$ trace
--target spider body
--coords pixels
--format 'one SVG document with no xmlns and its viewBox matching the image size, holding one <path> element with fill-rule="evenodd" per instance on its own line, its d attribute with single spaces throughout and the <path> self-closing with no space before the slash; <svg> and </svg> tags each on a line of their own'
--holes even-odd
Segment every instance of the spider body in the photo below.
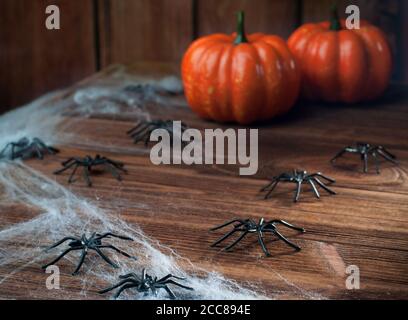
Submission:
<svg viewBox="0 0 408 320">
<path fill-rule="evenodd" d="M 157 296 L 159 289 L 164 289 L 169 295 L 171 299 L 176 299 L 176 296 L 173 292 L 167 285 L 172 285 L 177 286 L 183 288 L 187 290 L 193 290 L 193 288 L 188 287 L 181 284 L 172 279 L 182 280 L 186 280 L 183 278 L 174 276 L 170 274 L 162 278 L 154 277 L 148 274 L 144 268 L 140 277 L 134 273 L 130 273 L 125 275 L 120 276 L 121 281 L 114 285 L 98 292 L 101 294 L 111 291 L 119 287 L 119 290 L 115 293 L 114 298 L 117 299 L 124 290 L 132 288 L 136 288 L 137 292 L 148 294 L 149 290 L 153 295 Z"/>
<path fill-rule="evenodd" d="M 45 153 L 51 154 L 55 154 L 59 152 L 59 150 L 53 147 L 46 145 L 43 141 L 38 138 L 34 138 L 31 140 L 25 137 L 16 142 L 11 142 L 6 145 L 0 153 L 0 158 L 3 158 L 7 156 L 12 160 L 19 159 L 17 158 L 26 159 L 33 157 L 43 160 Z"/>
<path fill-rule="evenodd" d="M 125 240 L 134 241 L 131 238 L 124 236 L 117 235 L 109 232 L 108 233 L 100 234 L 94 233 L 88 238 L 84 233 L 80 238 L 71 236 L 62 239 L 46 249 L 46 252 L 61 245 L 62 244 L 67 241 L 71 241 L 68 244 L 68 248 L 59 255 L 59 256 L 49 263 L 41 267 L 44 269 L 51 265 L 53 265 L 59 261 L 63 257 L 70 252 L 73 251 L 81 250 L 82 252 L 79 263 L 78 263 L 76 268 L 72 275 L 77 275 L 84 261 L 86 256 L 90 250 L 94 251 L 104 260 L 110 265 L 115 268 L 119 267 L 108 257 L 103 253 L 101 249 L 110 249 L 115 251 L 129 258 L 133 258 L 132 256 L 112 245 L 102 243 L 102 240 L 106 238 L 113 237 Z"/>
<path fill-rule="evenodd" d="M 335 195 L 336 193 L 325 185 L 321 178 L 329 183 L 335 183 L 335 180 L 326 176 L 321 173 L 314 173 L 309 175 L 307 171 L 299 170 L 293 170 L 293 173 L 283 173 L 277 176 L 273 177 L 270 183 L 260 190 L 262 192 L 266 192 L 264 199 L 270 198 L 272 193 L 276 187 L 280 182 L 287 182 L 296 184 L 296 189 L 294 197 L 294 203 L 299 201 L 302 185 L 304 183 L 310 184 L 315 195 L 320 200 L 320 194 L 317 188 L 317 185 L 330 194 Z"/>
<path fill-rule="evenodd" d="M 368 173 L 368 161 L 369 155 L 373 157 L 375 161 L 377 174 L 379 174 L 380 170 L 379 157 L 381 157 L 388 161 L 393 163 L 398 164 L 396 160 L 396 156 L 387 151 L 383 146 L 379 146 L 373 145 L 366 143 L 359 142 L 352 146 L 348 146 L 342 149 L 331 161 L 334 164 L 338 158 L 342 157 L 346 153 L 356 154 L 360 156 L 360 157 L 363 162 L 363 167 L 364 173 Z"/>
<path fill-rule="evenodd" d="M 106 169 L 119 181 L 123 180 L 122 179 L 119 171 L 126 173 L 127 172 L 125 168 L 123 163 L 111 160 L 105 157 L 99 156 L 101 155 L 96 155 L 95 158 L 88 156 L 82 158 L 74 157 L 70 158 L 62 163 L 63 168 L 53 173 L 57 175 L 63 173 L 63 172 L 72 168 L 71 174 L 68 180 L 68 184 L 74 182 L 74 176 L 77 171 L 78 167 L 83 167 L 83 175 L 89 187 L 93 186 L 90 178 L 90 174 L 93 168 L 102 166 Z"/>
<path fill-rule="evenodd" d="M 151 134 L 154 130 L 158 129 L 162 129 L 167 131 L 170 135 L 171 142 L 173 141 L 174 129 L 174 122 L 171 120 L 155 120 L 151 121 L 145 122 L 140 122 L 133 128 L 126 133 L 133 138 L 135 144 L 139 143 L 140 141 L 144 141 L 145 146 L 148 146 L 150 139 Z M 189 127 L 181 121 L 181 129 L 180 135 Z"/>
<path fill-rule="evenodd" d="M 262 249 L 266 256 L 271 256 L 265 244 L 264 238 L 265 234 L 269 233 L 276 236 L 279 239 L 285 242 L 285 243 L 298 251 L 302 249 L 301 248 L 287 239 L 286 237 L 281 234 L 277 228 L 278 224 L 287 228 L 293 229 L 303 233 L 306 231 L 302 228 L 296 227 L 282 220 L 275 220 L 265 221 L 264 218 L 261 218 L 258 223 L 251 219 L 235 219 L 216 227 L 211 229 L 210 231 L 215 231 L 226 227 L 232 224 L 235 224 L 232 230 L 220 238 L 211 245 L 212 248 L 216 246 L 235 234 L 240 233 L 239 237 L 233 242 L 224 249 L 228 251 L 231 249 L 241 241 L 245 237 L 249 234 L 256 234 L 258 238 L 258 241 Z"/>
</svg>

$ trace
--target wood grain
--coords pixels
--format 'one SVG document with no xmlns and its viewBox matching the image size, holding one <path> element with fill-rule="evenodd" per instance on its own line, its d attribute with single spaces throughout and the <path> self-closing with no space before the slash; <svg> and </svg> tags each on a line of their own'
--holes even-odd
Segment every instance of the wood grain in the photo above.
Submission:
<svg viewBox="0 0 408 320">
<path fill-rule="evenodd" d="M 124 133 L 134 125 L 137 117 L 109 119 L 105 117 L 79 118 L 69 127 L 69 132 L 80 132 L 80 138 L 71 144 L 58 146 L 63 152 L 44 161 L 28 160 L 27 164 L 51 177 L 61 161 L 71 156 L 99 153 L 124 162 L 129 172 L 120 184 L 110 174 L 93 176 L 94 188 L 87 188 L 82 180 L 70 186 L 74 192 L 95 201 L 102 207 L 117 212 L 130 224 L 138 224 L 147 235 L 170 247 L 200 267 L 218 271 L 233 279 L 256 284 L 271 297 L 282 299 L 316 299 L 321 298 L 344 299 L 408 299 L 408 127 L 408 98 L 404 87 L 390 91 L 388 96 L 375 103 L 355 106 L 336 105 L 300 104 L 287 116 L 267 124 L 259 125 L 259 173 L 253 177 L 240 177 L 236 166 L 215 165 L 199 166 L 156 166 L 151 163 L 146 149 L 141 145 L 135 145 Z M 306 234 L 289 233 L 292 240 L 302 246 L 302 251 L 296 254 L 280 242 L 272 241 L 267 244 L 274 255 L 270 258 L 265 258 L 255 240 L 249 238 L 229 253 L 208 247 L 221 233 L 208 233 L 209 228 L 235 217 L 250 218 L 283 219 L 306 228 Z M 292 203 L 293 190 L 292 186 L 280 185 L 272 198 L 265 202 L 258 190 L 268 182 L 268 177 L 297 167 L 312 171 L 321 171 L 338 181 L 332 187 L 338 194 L 334 196 L 323 195 L 321 200 L 316 200 L 310 190 L 304 188 L 300 204 Z M 399 157 L 399 167 L 383 162 L 381 174 L 362 174 L 360 160 L 349 156 L 333 168 L 328 161 L 340 148 L 357 140 L 361 140 L 385 145 Z M 27 298 L 26 291 L 35 292 L 35 298 L 45 297 L 40 289 L 45 278 L 37 266 L 33 265 L 0 285 L 0 298 Z M 148 106 L 154 118 L 170 118 L 183 120 L 190 126 L 198 129 L 224 127 L 212 122 L 202 121 L 185 106 L 181 99 L 180 107 Z M 361 290 L 347 290 L 345 286 L 345 267 L 356 264 L 361 270 Z M 1 224 L 15 223 L 32 214 L 15 205 L 12 210 L 0 210 Z M 81 288 L 80 279 L 63 274 L 62 282 L 69 298 Z M 89 288 L 88 298 L 101 299 L 95 292 L 105 284 L 95 281 L 95 288 Z M 59 183 L 67 186 L 67 174 L 56 178 Z M 73 267 L 64 261 L 60 265 L 62 270 Z M 92 79 L 89 84 L 106 75 L 102 73 Z M 0 269 L 0 276 L 11 270 Z M 30 281 L 21 282 L 22 276 Z M 131 68 L 132 72 L 138 73 L 136 68 Z"/>
<path fill-rule="evenodd" d="M 193 17 L 192 0 L 123 0 L 119 1 L 107 0 L 99 0 L 101 57 L 102 67 L 115 63 L 132 63 L 140 61 L 151 61 L 174 62 L 181 61 L 181 57 L 193 38 Z"/>
<path fill-rule="evenodd" d="M 207 35 L 213 33 L 231 33 L 236 31 L 236 12 L 242 10 L 246 11 L 246 28 L 248 33 L 260 32 L 279 35 L 285 37 L 289 36 L 296 26 L 297 20 L 298 1 L 259 0 L 255 1 L 243 0 L 197 0 L 197 21 L 196 23 L 198 36 Z"/>
<path fill-rule="evenodd" d="M 71 0 L 59 0 L 58 4 L 61 14 L 61 30 L 47 30 L 45 26 L 46 15 L 45 10 L 48 5 L 55 4 L 55 1 L 47 0 L 1 0 L 0 5 L 0 64 L 1 68 L 0 79 L 0 113 L 5 110 L 27 102 L 37 96 L 49 91 L 69 85 L 95 72 L 94 32 L 92 0 L 81 1 L 81 7 Z"/>
</svg>

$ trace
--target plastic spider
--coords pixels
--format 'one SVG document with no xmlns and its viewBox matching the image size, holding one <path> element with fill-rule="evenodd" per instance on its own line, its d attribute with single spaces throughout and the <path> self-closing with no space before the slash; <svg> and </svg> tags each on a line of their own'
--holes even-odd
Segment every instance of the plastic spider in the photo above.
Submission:
<svg viewBox="0 0 408 320">
<path fill-rule="evenodd" d="M 89 187 L 93 186 L 89 175 L 93 167 L 98 166 L 103 166 L 110 171 L 113 176 L 119 181 L 123 180 L 119 172 L 120 171 L 127 173 L 123 163 L 111 160 L 105 157 L 99 156 L 101 155 L 97 155 L 93 159 L 90 155 L 83 158 L 72 157 L 62 163 L 63 168 L 59 170 L 54 172 L 54 174 L 58 175 L 71 168 L 73 169 L 67 183 L 75 182 L 73 179 L 78 167 L 83 167 L 83 175 Z"/>
<path fill-rule="evenodd" d="M 376 166 L 377 174 L 381 173 L 380 172 L 379 156 L 380 156 L 386 160 L 391 162 L 395 164 L 398 164 L 396 160 L 396 156 L 392 154 L 388 151 L 382 146 L 371 145 L 367 143 L 359 142 L 352 146 L 348 146 L 342 149 L 331 161 L 334 164 L 337 159 L 347 153 L 359 154 L 364 164 L 363 167 L 364 173 L 368 173 L 368 156 L 370 155 L 374 158 Z"/>
<path fill-rule="evenodd" d="M 320 194 L 316 186 L 316 184 L 330 194 L 335 195 L 336 193 L 325 185 L 320 179 L 323 179 L 330 183 L 335 183 L 335 180 L 328 177 L 320 173 L 308 174 L 307 171 L 297 170 L 293 170 L 293 173 L 283 173 L 277 176 L 273 177 L 270 183 L 260 190 L 263 192 L 267 191 L 267 192 L 264 198 L 266 199 L 270 198 L 273 191 L 275 189 L 279 182 L 287 182 L 296 183 L 297 185 L 296 191 L 294 197 L 294 202 L 298 201 L 300 196 L 302 184 L 305 182 L 310 184 L 316 197 L 320 200 Z"/>
<path fill-rule="evenodd" d="M 148 294 L 149 290 L 153 295 L 157 296 L 158 292 L 158 289 L 162 289 L 166 290 L 169 295 L 171 299 L 176 299 L 176 295 L 173 292 L 167 285 L 174 285 L 183 288 L 187 290 L 193 290 L 195 289 L 180 284 L 172 279 L 173 278 L 179 280 L 185 280 L 185 278 L 177 277 L 170 274 L 160 279 L 153 277 L 146 273 L 146 269 L 143 269 L 141 277 L 134 273 L 130 273 L 125 275 L 119 276 L 120 282 L 110 287 L 100 291 L 99 290 L 100 295 L 118 288 L 119 289 L 114 296 L 116 300 L 124 290 L 132 288 L 136 288 L 137 292 Z"/>
<path fill-rule="evenodd" d="M 301 248 L 295 244 L 291 242 L 278 231 L 276 225 L 279 224 L 288 228 L 296 230 L 302 232 L 302 233 L 306 231 L 302 228 L 296 227 L 282 220 L 272 220 L 265 222 L 264 218 L 261 218 L 257 224 L 254 220 L 248 219 L 244 220 L 240 219 L 235 219 L 226 223 L 209 230 L 211 231 L 215 231 L 223 228 L 232 224 L 236 223 L 232 230 L 216 241 L 210 247 L 215 247 L 216 246 L 237 232 L 240 232 L 241 234 L 234 242 L 227 246 L 224 250 L 230 250 L 236 245 L 247 235 L 253 233 L 257 234 L 259 243 L 261 245 L 262 249 L 266 256 L 272 256 L 266 247 L 264 240 L 264 236 L 266 233 L 270 233 L 274 235 L 284 242 L 288 245 L 300 252 Z"/>
<path fill-rule="evenodd" d="M 18 158 L 27 159 L 37 155 L 37 158 L 42 160 L 44 157 L 44 153 L 55 154 L 59 152 L 59 150 L 53 147 L 46 145 L 43 141 L 38 138 L 34 138 L 31 140 L 25 137 L 16 142 L 11 142 L 6 145 L 3 149 L 0 154 L 0 158 L 7 156 L 7 152 L 9 149 L 9 157 L 12 161 Z"/>
<path fill-rule="evenodd" d="M 133 138 L 135 144 L 141 141 L 144 141 L 145 146 L 148 146 L 150 139 L 151 134 L 154 130 L 159 129 L 163 129 L 167 131 L 170 135 L 171 143 L 173 140 L 173 120 L 155 120 L 147 122 L 143 121 L 139 122 L 136 126 L 127 132 L 128 135 Z M 188 127 L 187 125 L 181 122 L 181 135 Z"/>
<path fill-rule="evenodd" d="M 119 249 L 112 245 L 103 244 L 102 241 L 105 238 L 113 237 L 125 240 L 133 241 L 133 239 L 125 236 L 117 235 L 109 232 L 102 234 L 93 233 L 88 239 L 84 233 L 80 238 L 70 236 L 62 239 L 46 249 L 45 251 L 47 252 L 52 249 L 57 247 L 66 241 L 71 240 L 68 244 L 69 248 L 63 252 L 55 259 L 41 268 L 46 269 L 49 265 L 53 265 L 59 261 L 63 257 L 67 254 L 72 251 L 81 250 L 82 252 L 79 262 L 75 270 L 71 275 L 76 275 L 79 271 L 84 261 L 86 256 L 90 250 L 93 250 L 101 257 L 110 265 L 115 268 L 119 267 L 109 258 L 103 253 L 101 249 L 111 249 L 129 258 L 136 259 L 125 252 Z"/>
</svg>

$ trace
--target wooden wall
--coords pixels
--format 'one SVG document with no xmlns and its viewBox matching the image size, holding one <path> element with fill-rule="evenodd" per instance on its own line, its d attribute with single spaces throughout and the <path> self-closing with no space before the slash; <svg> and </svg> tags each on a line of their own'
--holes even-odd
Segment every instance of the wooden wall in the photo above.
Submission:
<svg viewBox="0 0 408 320">
<path fill-rule="evenodd" d="M 137 0 L 0 0 L 0 112 L 24 103 L 48 91 L 71 84 L 113 63 L 131 63 L 137 61 L 150 61 L 179 62 L 185 50 L 194 38 L 215 32 L 233 32 L 235 27 L 235 12 L 242 9 L 247 12 L 247 32 L 259 31 L 277 34 L 287 38 L 298 25 L 304 22 L 325 20 L 334 0 Z M 408 61 L 404 64 L 404 57 L 408 55 L 408 37 L 407 33 L 408 3 L 403 0 L 338 0 L 340 10 L 344 11 L 346 5 L 352 3 L 360 6 L 362 17 L 382 27 L 387 33 L 394 48 L 396 63 L 394 80 L 408 82 Z M 45 27 L 45 7 L 50 4 L 57 4 L 61 11 L 61 30 L 48 31 Z"/>
</svg>

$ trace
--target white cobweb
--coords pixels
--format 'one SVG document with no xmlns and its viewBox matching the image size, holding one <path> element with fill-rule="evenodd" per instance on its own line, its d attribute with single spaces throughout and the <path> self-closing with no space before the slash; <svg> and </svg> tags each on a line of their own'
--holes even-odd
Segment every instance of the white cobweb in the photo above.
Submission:
<svg viewBox="0 0 408 320">
<path fill-rule="evenodd" d="M 131 237 L 135 241 L 116 240 L 112 238 L 107 240 L 138 259 L 129 259 L 110 250 L 109 257 L 120 266 L 116 270 L 103 263 L 93 263 L 87 259 L 78 276 L 81 280 L 81 288 L 77 295 L 67 294 L 63 288 L 59 290 L 47 290 L 44 282 L 38 283 L 38 289 L 24 292 L 25 297 L 74 298 L 80 298 L 87 295 L 88 290 L 101 290 L 95 283 L 103 283 L 108 286 L 117 282 L 120 274 L 131 272 L 139 273 L 143 268 L 147 268 L 149 274 L 160 276 L 171 274 L 187 278 L 183 284 L 193 287 L 194 292 L 171 287 L 178 297 L 189 299 L 244 299 L 261 298 L 264 296 L 245 288 L 215 272 L 208 272 L 192 265 L 189 261 L 170 249 L 162 246 L 155 240 L 147 237 L 137 225 L 124 222 L 118 215 L 100 208 L 90 200 L 78 196 L 48 177 L 19 161 L 1 160 L 0 165 L 0 211 L 4 216 L 0 220 L 2 227 L 0 234 L 0 298 L 7 298 L 1 287 L 11 279 L 16 282 L 25 280 L 18 275 L 26 268 L 32 266 L 43 272 L 40 267 L 61 253 L 63 246 L 45 254 L 44 248 L 68 235 L 79 236 L 84 233 L 89 236 L 92 232 L 110 232 Z M 150 87 L 142 98 L 136 94 L 138 89 L 136 84 L 120 82 L 115 84 L 87 87 L 83 87 L 72 93 L 61 91 L 50 94 L 26 106 L 8 113 L 0 117 L 0 151 L 10 142 L 26 137 L 38 137 L 48 144 L 57 144 L 60 148 L 66 138 L 58 135 L 62 125 L 69 126 L 75 119 L 70 120 L 63 115 L 73 113 L 87 118 L 99 114 L 114 116 L 125 111 L 134 115 L 143 120 L 149 119 L 149 113 L 142 108 L 145 101 L 163 103 L 164 99 L 155 92 L 154 88 L 170 91 L 182 90 L 175 78 L 168 78 L 158 82 L 150 83 Z M 158 297 L 140 295 L 131 290 L 123 293 L 122 298 L 133 299 L 168 298 L 166 292 L 159 292 Z M 26 210 L 24 221 L 15 222 L 10 215 L 18 204 L 20 210 Z M 79 258 L 78 253 L 72 252 L 61 260 L 68 259 L 74 270 Z"/>
</svg>

